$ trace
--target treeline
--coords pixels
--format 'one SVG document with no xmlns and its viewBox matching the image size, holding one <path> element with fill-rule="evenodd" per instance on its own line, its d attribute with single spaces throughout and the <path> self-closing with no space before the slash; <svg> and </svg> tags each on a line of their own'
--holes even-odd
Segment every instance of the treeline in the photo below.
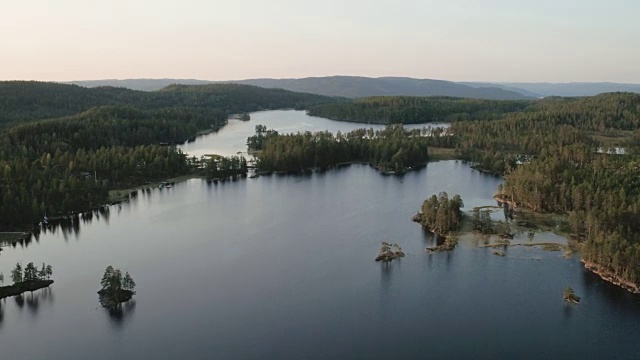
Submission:
<svg viewBox="0 0 640 360">
<path fill-rule="evenodd" d="M 400 125 L 390 125 L 386 129 L 379 131 L 360 129 L 344 134 L 338 132 L 335 136 L 329 132 L 303 133 L 270 136 L 265 139 L 262 151 L 257 154 L 257 166 L 260 171 L 272 171 L 295 172 L 311 168 L 328 168 L 344 162 L 365 161 L 370 163 L 381 171 L 388 172 L 403 173 L 411 168 L 425 163 L 428 159 L 428 147 L 439 135 L 422 136 L 420 131 L 407 131 Z"/>
<path fill-rule="evenodd" d="M 414 219 L 433 232 L 437 234 L 444 235 L 450 232 L 458 229 L 461 223 L 463 216 L 461 209 L 464 206 L 462 198 L 457 193 L 450 200 L 446 192 L 442 192 L 437 196 L 433 195 L 423 202 L 420 213 Z"/>
<path fill-rule="evenodd" d="M 483 120 L 499 118 L 508 113 L 522 111 L 533 105 L 535 101 L 513 100 L 487 100 L 444 97 L 418 97 L 396 96 L 387 96 L 358 99 L 348 102 L 334 103 L 311 107 L 308 115 L 323 117 L 338 120 L 383 124 L 389 124 L 402 123 L 406 124 L 462 121 L 471 120 Z"/>
<path fill-rule="evenodd" d="M 278 132 L 272 129 L 268 130 L 265 125 L 259 125 L 261 124 L 255 126 L 255 135 L 248 137 L 247 142 L 248 149 L 251 153 L 251 151 L 258 151 L 263 149 L 266 139 L 272 136 L 277 136 Z"/>
<path fill-rule="evenodd" d="M 230 177 L 235 178 L 239 176 L 246 176 L 248 171 L 247 160 L 242 156 L 233 156 L 227 157 L 217 156 L 213 156 L 203 160 L 203 173 L 207 180 L 212 180 L 225 179 Z"/>
<path fill-rule="evenodd" d="M 71 116 L 99 106 L 127 106 L 145 110 L 155 110 L 176 108 L 217 109 L 228 114 L 270 109 L 293 108 L 303 109 L 313 105 L 334 102 L 333 98 L 311 94 L 297 93 L 280 89 L 266 89 L 248 85 L 228 84 L 186 85 L 173 85 L 159 91 L 148 92 L 109 87 L 86 88 L 78 86 L 46 82 L 6 81 L 0 83 L 0 125 L 20 123 L 30 121 Z"/>
<path fill-rule="evenodd" d="M 71 117 L 27 123 L 15 126 L 5 131 L 0 138 L 0 156 L 6 154 L 32 157 L 59 151 L 73 151 L 77 149 L 89 150 L 113 146 L 129 146 L 181 143 L 195 136 L 204 129 L 217 129 L 226 123 L 227 115 L 219 109 L 173 108 L 158 110 L 142 110 L 130 107 L 106 106 L 93 109 Z"/>
<path fill-rule="evenodd" d="M 83 211 L 102 205 L 108 201 L 108 190 L 135 185 L 188 173 L 190 169 L 185 156 L 173 148 L 154 145 L 127 147 L 120 146 L 104 147 L 94 150 L 79 149 L 74 151 L 66 151 L 58 150 L 52 154 L 46 152 L 39 158 L 22 157 L 0 160 L 0 190 L 2 194 L 2 206 L 0 206 L 0 222 L 3 228 L 17 228 L 41 220 L 45 214 L 52 217 Z"/>
</svg>

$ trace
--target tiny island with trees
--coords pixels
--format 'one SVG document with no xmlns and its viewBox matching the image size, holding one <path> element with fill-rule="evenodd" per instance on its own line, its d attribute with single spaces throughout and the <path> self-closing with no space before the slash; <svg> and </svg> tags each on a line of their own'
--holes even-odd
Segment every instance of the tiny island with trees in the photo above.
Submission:
<svg viewBox="0 0 640 360">
<path fill-rule="evenodd" d="M 431 232 L 443 238 L 443 243 L 434 247 L 425 248 L 427 252 L 436 252 L 453 250 L 457 244 L 457 238 L 450 233 L 459 229 L 463 219 L 463 214 L 461 209 L 464 205 L 460 195 L 455 194 L 451 200 L 446 192 L 441 192 L 438 196 L 434 195 L 424 201 L 420 211 L 411 219 L 415 222 L 419 223 Z"/>
<path fill-rule="evenodd" d="M 103 275 L 101 282 L 101 290 L 98 291 L 100 304 L 104 307 L 110 309 L 117 308 L 121 303 L 129 301 L 135 293 L 136 284 L 128 272 L 123 275 L 120 269 L 115 269 L 111 266 L 108 266 Z"/>
<path fill-rule="evenodd" d="M 23 268 L 22 264 L 18 263 L 11 272 L 10 276 L 13 283 L 12 285 L 0 287 L 0 299 L 7 297 L 20 295 L 25 292 L 33 292 L 48 287 L 55 282 L 51 279 L 53 272 L 52 266 L 43 263 L 41 269 L 38 269 L 32 261 Z M 4 275 L 0 273 L 0 282 L 4 282 Z"/>
<path fill-rule="evenodd" d="M 405 256 L 405 254 L 400 246 L 396 243 L 392 243 L 382 242 L 381 248 L 378 254 L 375 259 L 376 262 L 388 263 L 394 260 Z"/>
</svg>

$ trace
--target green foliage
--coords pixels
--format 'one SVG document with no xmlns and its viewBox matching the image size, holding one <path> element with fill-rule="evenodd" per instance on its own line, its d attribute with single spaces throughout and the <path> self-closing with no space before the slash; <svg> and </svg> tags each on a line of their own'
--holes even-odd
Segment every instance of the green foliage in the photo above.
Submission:
<svg viewBox="0 0 640 360">
<path fill-rule="evenodd" d="M 491 217 L 491 210 L 480 210 L 473 212 L 472 222 L 474 230 L 484 234 L 493 234 L 497 232 L 493 224 Z"/>
<path fill-rule="evenodd" d="M 277 136 L 278 132 L 274 130 L 267 130 L 266 125 L 256 125 L 255 130 L 256 134 L 252 136 L 248 137 L 247 141 L 248 151 L 258 151 L 263 149 L 264 144 L 267 139 L 273 136 Z"/>
<path fill-rule="evenodd" d="M 64 216 L 94 208 L 108 202 L 108 190 L 161 180 L 189 173 L 198 165 L 169 145 L 183 142 L 196 136 L 200 131 L 219 128 L 227 122 L 227 114 L 267 109 L 299 107 L 334 101 L 330 98 L 281 90 L 230 84 L 215 84 L 203 86 L 171 86 L 158 92 L 145 92 L 106 87 L 89 89 L 71 85 L 35 82 L 0 82 L 0 124 L 16 124 L 0 133 L 0 228 L 22 228 L 41 219 L 45 213 L 48 217 Z M 223 161 L 212 161 L 204 165 L 204 171 L 213 171 L 228 176 L 246 173 L 246 162 L 241 159 L 230 158 Z"/>
<path fill-rule="evenodd" d="M 71 116 L 99 106 L 112 105 L 137 108 L 143 110 L 154 110 L 180 108 L 203 109 L 217 109 L 227 114 L 284 108 L 303 108 L 312 105 L 336 101 L 331 98 L 317 95 L 297 93 L 279 89 L 266 89 L 253 86 L 232 84 L 188 85 L 173 85 L 159 91 L 147 92 L 111 87 L 84 88 L 79 86 L 41 82 L 7 81 L 0 83 L 0 125 Z"/>
<path fill-rule="evenodd" d="M 32 281 L 38 279 L 38 272 L 36 267 L 35 267 L 33 262 L 30 262 L 25 266 L 24 271 L 24 275 L 23 280 L 26 281 Z"/>
<path fill-rule="evenodd" d="M 309 109 L 309 114 L 337 120 L 343 120 L 359 122 L 385 124 L 401 123 L 408 124 L 434 122 L 446 122 L 470 120 L 482 120 L 498 118 L 507 113 L 521 111 L 532 105 L 534 101 L 512 100 L 490 100 L 468 99 L 445 97 L 419 97 L 397 96 L 385 96 L 357 99 L 350 102 L 334 103 L 316 106 Z"/>
<path fill-rule="evenodd" d="M 542 212 L 556 212 L 569 214 L 569 224 L 575 238 L 582 242 L 582 252 L 585 260 L 599 265 L 613 275 L 640 284 L 640 178 L 638 172 L 640 163 L 640 95 L 629 93 L 612 93 L 582 98 L 549 98 L 533 101 L 503 101 L 393 97 L 363 99 L 343 104 L 332 104 L 312 108 L 309 113 L 341 120 L 381 122 L 453 121 L 446 135 L 432 139 L 430 145 L 454 149 L 460 158 L 473 162 L 476 168 L 498 175 L 506 175 L 502 196 L 519 206 Z M 491 227 L 489 214 L 474 214 L 475 229 L 490 233 L 498 231 L 506 235 L 509 231 L 505 223 L 498 229 Z M 598 147 L 608 148 L 613 144 L 624 147 L 627 155 L 611 155 L 598 153 Z M 429 225 L 436 223 L 433 214 L 428 216 Z"/>
<path fill-rule="evenodd" d="M 42 264 L 42 270 L 38 271 L 33 262 L 29 262 L 24 268 L 24 270 L 20 263 L 17 263 L 15 267 L 11 273 L 11 278 L 15 285 L 23 282 L 41 280 L 49 280 L 52 274 L 52 269 L 51 265 Z M 0 282 L 5 281 L 3 276 Z"/>
<path fill-rule="evenodd" d="M 15 267 L 12 271 L 11 274 L 11 278 L 14 283 L 15 284 L 19 283 L 23 281 L 23 278 L 22 267 L 20 263 L 17 263 Z"/>
<path fill-rule="evenodd" d="M 461 223 L 463 215 L 461 209 L 464 205 L 461 196 L 456 194 L 451 200 L 446 192 L 441 192 L 438 196 L 434 195 L 424 201 L 421 208 L 422 214 L 422 219 L 421 224 L 433 232 L 439 234 L 444 234 L 458 229 Z"/>
<path fill-rule="evenodd" d="M 247 173 L 247 160 L 242 156 L 231 156 L 229 157 L 211 157 L 203 161 L 204 167 L 203 172 L 208 180 L 215 179 L 222 179 L 230 177 L 245 176 Z"/>
<path fill-rule="evenodd" d="M 411 168 L 425 163 L 428 159 L 428 145 L 437 141 L 438 135 L 430 136 L 424 136 L 420 130 L 407 131 L 400 125 L 390 125 L 385 130 L 379 131 L 360 129 L 344 134 L 338 132 L 335 136 L 328 132 L 318 132 L 314 134 L 309 132 L 283 135 L 276 134 L 265 137 L 263 149 L 258 155 L 257 167 L 263 171 L 275 171 L 296 172 L 310 168 L 328 168 L 340 163 L 356 161 L 367 161 L 382 171 L 389 172 L 403 173 Z"/>
<path fill-rule="evenodd" d="M 128 272 L 125 273 L 124 278 L 120 269 L 115 269 L 111 266 L 108 266 L 105 271 L 102 278 L 101 283 L 102 291 L 108 294 L 115 294 L 122 290 L 133 291 L 136 285 L 134 281 Z"/>
<path fill-rule="evenodd" d="M 123 289 L 133 291 L 135 288 L 136 284 L 128 272 L 126 272 L 124 277 L 122 281 L 122 287 Z"/>
<path fill-rule="evenodd" d="M 481 122 L 458 122 L 451 125 L 459 154 L 464 158 L 478 163 L 480 168 L 506 175 L 502 195 L 519 206 L 542 212 L 568 213 L 569 226 L 575 238 L 582 242 L 582 255 L 586 261 L 597 264 L 613 275 L 636 283 L 640 281 L 640 180 L 637 175 L 640 163 L 638 144 L 633 142 L 623 143 L 629 155 L 606 155 L 596 150 L 603 145 L 593 139 L 592 134 L 615 134 L 640 128 L 640 94 L 615 93 L 586 98 L 552 98 L 539 101 L 525 112 L 509 115 L 500 120 Z"/>
</svg>

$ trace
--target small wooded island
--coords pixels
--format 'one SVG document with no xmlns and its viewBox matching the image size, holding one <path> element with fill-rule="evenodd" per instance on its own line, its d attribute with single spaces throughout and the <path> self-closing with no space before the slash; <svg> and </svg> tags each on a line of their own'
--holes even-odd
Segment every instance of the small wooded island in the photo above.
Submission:
<svg viewBox="0 0 640 360">
<path fill-rule="evenodd" d="M 101 282 L 102 289 L 98 291 L 100 304 L 104 307 L 110 309 L 117 308 L 121 303 L 129 301 L 135 293 L 134 290 L 136 284 L 127 271 L 123 277 L 121 270 L 108 266 L 106 269 Z"/>
<path fill-rule="evenodd" d="M 566 302 L 570 303 L 577 304 L 580 302 L 581 298 L 575 294 L 574 290 L 570 287 L 568 287 L 564 290 L 563 294 L 563 298 Z"/>
<path fill-rule="evenodd" d="M 381 172 L 387 174 L 403 174 L 424 164 L 429 160 L 428 151 L 428 144 L 441 135 L 440 133 L 424 133 L 420 129 L 407 130 L 400 124 L 392 124 L 379 131 L 360 129 L 345 133 L 338 132 L 334 135 L 329 132 L 309 132 L 293 134 L 279 134 L 260 125 L 256 127 L 256 135 L 248 138 L 247 143 L 250 151 L 258 151 L 256 155 L 257 159 L 256 168 L 262 172 L 270 172 L 297 173 L 312 169 L 326 169 L 342 164 L 357 162 L 366 162 Z"/>
<path fill-rule="evenodd" d="M 393 259 L 404 257 L 405 253 L 403 252 L 401 247 L 397 244 L 391 244 L 386 242 L 382 242 L 381 248 L 375 260 L 377 262 L 381 261 L 385 263 L 391 262 Z"/>
<path fill-rule="evenodd" d="M 456 194 L 451 200 L 446 192 L 441 192 L 438 196 L 432 195 L 429 199 L 425 200 L 419 212 L 411 220 L 419 223 L 432 233 L 444 238 L 444 242 L 434 247 L 429 247 L 425 249 L 428 252 L 437 252 L 453 250 L 457 244 L 457 239 L 449 233 L 456 230 L 460 227 L 463 217 L 461 209 L 464 205 L 461 196 Z"/>
<path fill-rule="evenodd" d="M 16 296 L 28 291 L 31 292 L 48 287 L 55 281 L 49 279 L 53 273 L 51 265 L 45 265 L 43 262 L 41 270 L 38 270 L 32 261 L 23 268 L 21 264 L 17 263 L 11 274 L 11 278 L 14 283 L 13 285 L 0 287 L 0 299 L 12 296 Z M 0 280 L 4 281 L 4 275 L 0 274 Z"/>
</svg>

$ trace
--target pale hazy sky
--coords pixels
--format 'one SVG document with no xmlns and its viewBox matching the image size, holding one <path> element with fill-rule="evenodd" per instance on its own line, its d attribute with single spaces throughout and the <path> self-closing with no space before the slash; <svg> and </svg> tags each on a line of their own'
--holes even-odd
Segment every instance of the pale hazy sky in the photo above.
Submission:
<svg viewBox="0 0 640 360">
<path fill-rule="evenodd" d="M 225 0 L 0 0 L 0 79 L 73 80 L 116 78 L 191 78 L 219 80 L 271 77 L 277 78 L 337 75 L 404 76 L 462 81 L 593 81 L 640 82 L 640 0 L 391 0 Z"/>
</svg>

